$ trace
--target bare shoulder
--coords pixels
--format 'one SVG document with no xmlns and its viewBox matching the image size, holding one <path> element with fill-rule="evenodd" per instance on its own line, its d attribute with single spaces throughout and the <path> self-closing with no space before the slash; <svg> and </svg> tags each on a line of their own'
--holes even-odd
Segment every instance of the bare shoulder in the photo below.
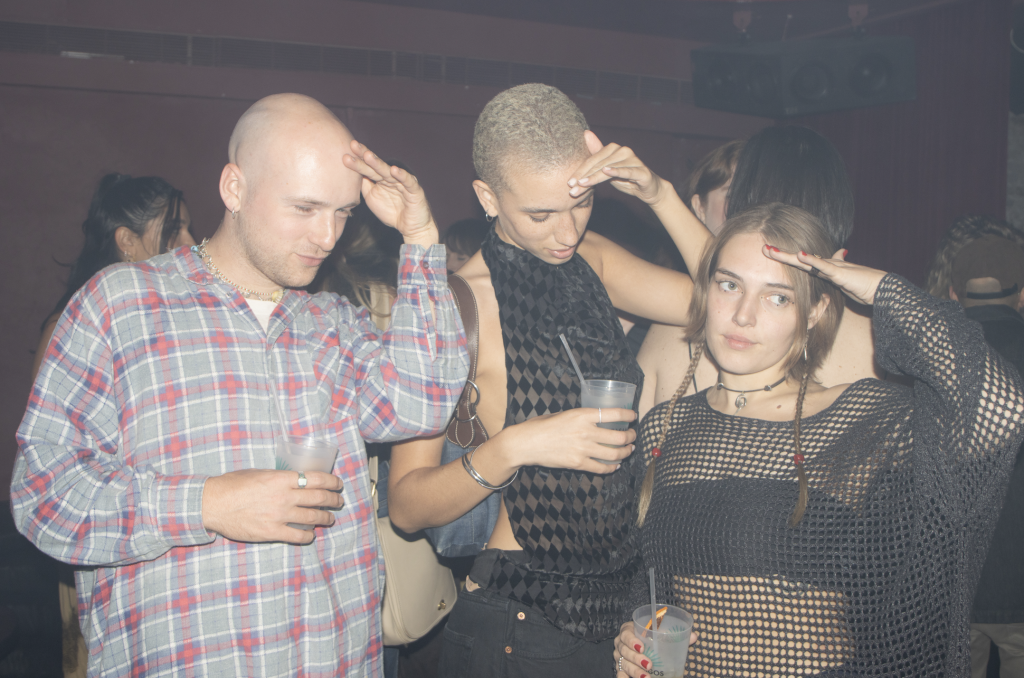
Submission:
<svg viewBox="0 0 1024 678">
<path fill-rule="evenodd" d="M 637 359 L 645 375 L 644 390 L 641 397 L 641 417 L 652 407 L 670 399 L 682 385 L 693 356 L 693 348 L 685 339 L 684 328 L 673 325 L 653 324 L 639 352 Z M 695 372 L 683 391 L 685 396 L 716 384 L 719 369 L 706 350 L 701 357 Z"/>
<path fill-rule="evenodd" d="M 656 323 L 652 323 L 638 355 L 638 360 L 643 364 L 644 358 L 655 359 L 669 357 L 674 361 L 679 358 L 680 350 L 685 350 L 686 344 L 684 337 L 684 328 L 678 326 Z"/>
<path fill-rule="evenodd" d="M 604 236 L 587 230 L 577 249 L 578 254 L 583 258 L 603 281 L 603 275 L 605 258 L 612 252 L 619 251 L 625 252 L 624 248 Z"/>
<path fill-rule="evenodd" d="M 651 407 L 669 398 L 681 382 L 687 368 L 688 360 L 687 344 L 684 339 L 683 328 L 677 326 L 652 323 L 637 355 L 637 361 L 645 375 L 645 380 L 640 402 L 640 414 L 641 418 Z"/>
<path fill-rule="evenodd" d="M 481 313 L 485 314 L 489 311 L 496 313 L 497 307 L 493 285 L 489 269 L 484 261 L 482 254 L 478 250 L 456 273 L 467 282 L 473 293 Z"/>
<path fill-rule="evenodd" d="M 849 384 L 864 378 L 884 379 L 884 373 L 876 366 L 871 319 L 861 308 L 847 308 L 843 315 L 832 350 L 815 376 L 824 385 Z"/>
<path fill-rule="evenodd" d="M 456 274 L 466 280 L 475 293 L 479 287 L 483 286 L 482 292 L 487 289 L 493 290 L 491 282 L 489 269 L 484 261 L 482 253 L 478 251 L 460 268 Z"/>
<path fill-rule="evenodd" d="M 507 396 L 505 364 L 505 350 L 500 321 L 499 308 L 489 270 L 479 251 L 459 269 L 458 275 L 466 280 L 474 294 L 478 311 L 479 333 L 479 347 L 476 384 L 480 391 L 477 412 L 486 430 L 492 435 L 501 430 L 504 421 Z"/>
</svg>

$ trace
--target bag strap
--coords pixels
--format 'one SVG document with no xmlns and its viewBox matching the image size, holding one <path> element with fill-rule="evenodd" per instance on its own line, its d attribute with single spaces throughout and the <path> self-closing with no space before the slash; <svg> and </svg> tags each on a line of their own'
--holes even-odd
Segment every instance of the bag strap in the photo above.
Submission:
<svg viewBox="0 0 1024 678">
<path fill-rule="evenodd" d="M 371 488 L 372 505 L 374 510 L 374 517 L 376 517 L 379 508 L 377 490 L 377 484 L 379 477 L 379 460 L 378 456 L 374 455 L 367 458 L 368 464 L 368 472 Z"/>
<path fill-rule="evenodd" d="M 463 449 L 475 448 L 490 438 L 475 411 L 481 395 L 479 389 L 475 382 L 479 351 L 479 322 L 478 309 L 475 297 L 468 283 L 460 275 L 452 274 L 447 279 L 461 316 L 467 337 L 467 347 L 470 359 L 470 366 L 467 382 L 452 419 L 447 429 L 446 438 Z"/>
</svg>

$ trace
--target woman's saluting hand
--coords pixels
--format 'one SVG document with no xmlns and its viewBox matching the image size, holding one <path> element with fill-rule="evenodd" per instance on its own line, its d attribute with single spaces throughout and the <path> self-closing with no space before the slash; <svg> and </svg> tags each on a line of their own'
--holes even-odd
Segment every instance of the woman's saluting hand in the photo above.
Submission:
<svg viewBox="0 0 1024 678">
<path fill-rule="evenodd" d="M 762 251 L 768 258 L 794 267 L 832 282 L 854 301 L 867 305 L 873 305 L 876 290 L 886 272 L 844 261 L 848 250 L 843 249 L 836 252 L 831 259 L 825 259 L 802 252 L 794 253 L 785 252 L 771 245 L 765 244 Z"/>
</svg>

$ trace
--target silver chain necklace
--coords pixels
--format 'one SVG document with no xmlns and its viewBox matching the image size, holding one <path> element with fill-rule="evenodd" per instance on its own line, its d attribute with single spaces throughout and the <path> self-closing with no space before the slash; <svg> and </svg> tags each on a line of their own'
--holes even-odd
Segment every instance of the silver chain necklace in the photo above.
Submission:
<svg viewBox="0 0 1024 678">
<path fill-rule="evenodd" d="M 205 238 L 200 244 L 191 248 L 193 252 L 199 255 L 211 273 L 219 280 L 235 288 L 246 298 L 253 298 L 259 300 L 279 303 L 283 297 L 284 293 L 284 289 L 279 289 L 268 293 L 255 291 L 237 284 L 228 279 L 219 269 L 214 263 L 206 248 L 210 238 Z"/>
</svg>

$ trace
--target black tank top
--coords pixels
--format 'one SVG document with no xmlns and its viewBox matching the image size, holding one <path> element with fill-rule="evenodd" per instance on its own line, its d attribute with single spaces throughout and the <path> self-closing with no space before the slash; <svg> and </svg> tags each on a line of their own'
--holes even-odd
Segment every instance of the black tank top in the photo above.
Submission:
<svg viewBox="0 0 1024 678">
<path fill-rule="evenodd" d="M 577 637 L 595 641 L 614 637 L 625 617 L 629 584 L 638 565 L 632 530 L 640 476 L 629 457 L 615 473 L 604 475 L 535 466 L 523 467 L 517 479 L 502 493 L 515 538 L 523 549 L 522 557 L 497 556 L 487 581 L 478 583 L 542 612 L 555 626 Z M 519 248 L 501 241 L 492 229 L 482 248 L 496 294 L 506 356 L 508 402 L 505 426 L 515 425 L 532 417 L 580 407 L 581 386 L 558 334 L 564 333 L 577 358 L 585 378 L 613 379 L 637 384 L 638 403 L 644 375 L 632 355 L 609 298 L 598 276 L 578 253 L 562 265 L 551 265 Z"/>
</svg>

